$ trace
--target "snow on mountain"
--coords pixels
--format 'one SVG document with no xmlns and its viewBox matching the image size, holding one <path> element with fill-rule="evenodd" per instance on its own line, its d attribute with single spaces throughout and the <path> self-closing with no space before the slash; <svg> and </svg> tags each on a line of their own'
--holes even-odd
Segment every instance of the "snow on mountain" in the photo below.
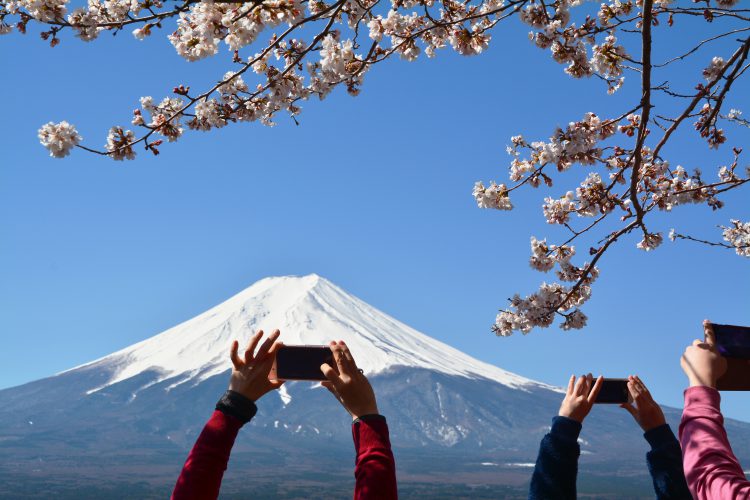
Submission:
<svg viewBox="0 0 750 500">
<path fill-rule="evenodd" d="M 139 389 L 144 389 L 165 379 L 174 379 L 170 389 L 187 382 L 197 383 L 229 369 L 228 348 L 234 338 L 244 342 L 259 328 L 269 333 L 277 327 L 282 331 L 281 340 L 287 344 L 322 345 L 334 339 L 343 340 L 349 345 L 359 365 L 369 376 L 399 366 L 423 368 L 468 378 L 485 378 L 512 388 L 527 390 L 537 388 L 558 389 L 528 379 L 475 359 L 404 324 L 369 305 L 316 274 L 302 276 L 271 277 L 261 280 L 222 303 L 199 315 L 162 333 L 107 356 L 68 371 L 84 367 L 107 367 L 113 372 L 112 377 L 104 384 L 89 390 L 90 394 L 150 370 L 161 374 L 158 379 Z"/>
</svg>

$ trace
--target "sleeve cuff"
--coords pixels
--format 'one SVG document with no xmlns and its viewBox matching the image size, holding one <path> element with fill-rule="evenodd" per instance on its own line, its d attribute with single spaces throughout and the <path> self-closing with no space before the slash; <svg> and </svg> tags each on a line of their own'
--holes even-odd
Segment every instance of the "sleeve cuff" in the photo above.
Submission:
<svg viewBox="0 0 750 500">
<path fill-rule="evenodd" d="M 709 406 L 715 408 L 717 411 L 720 410 L 720 394 L 716 389 L 705 386 L 694 386 L 686 389 L 684 393 L 684 402 L 685 408 L 695 405 L 704 406 Z"/>
<path fill-rule="evenodd" d="M 378 414 L 366 414 L 368 415 L 363 415 L 355 419 L 352 423 L 353 425 L 361 421 L 379 421 L 386 422 L 386 418 L 382 415 Z"/>
<path fill-rule="evenodd" d="M 227 390 L 217 403 L 215 409 L 225 414 L 237 418 L 243 425 L 251 420 L 257 412 L 257 407 L 254 402 L 241 394 L 231 390 Z"/>
<path fill-rule="evenodd" d="M 671 443 L 676 442 L 676 438 L 669 425 L 665 423 L 644 433 L 644 437 L 650 445 L 652 449 L 660 448 Z"/>
<path fill-rule="evenodd" d="M 581 423 L 567 417 L 561 416 L 557 416 L 553 418 L 550 434 L 560 437 L 568 439 L 572 441 L 577 441 L 579 435 L 583 425 Z"/>
</svg>

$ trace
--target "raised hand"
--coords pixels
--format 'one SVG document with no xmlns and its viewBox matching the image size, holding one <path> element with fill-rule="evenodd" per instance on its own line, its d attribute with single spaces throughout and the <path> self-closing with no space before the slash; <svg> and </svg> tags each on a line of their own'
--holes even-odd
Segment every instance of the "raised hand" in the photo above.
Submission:
<svg viewBox="0 0 750 500">
<path fill-rule="evenodd" d="M 628 389 L 634 403 L 626 403 L 619 405 L 630 413 L 643 430 L 645 432 L 665 424 L 666 422 L 662 409 L 653 399 L 648 389 L 638 376 L 628 376 Z"/>
<path fill-rule="evenodd" d="M 274 362 L 277 350 L 282 344 L 276 341 L 280 335 L 280 331 L 276 330 L 266 339 L 254 355 L 255 350 L 264 332 L 260 330 L 252 336 L 242 357 L 238 355 L 238 341 L 234 341 L 231 347 L 230 354 L 233 366 L 232 374 L 230 380 L 229 389 L 241 394 L 254 402 L 268 392 L 279 388 L 284 382 L 278 380 L 270 381 L 268 376 Z"/>
<path fill-rule="evenodd" d="M 581 376 L 577 381 L 574 374 L 570 378 L 565 397 L 562 403 L 558 415 L 570 418 L 581 423 L 590 411 L 600 390 L 603 381 L 603 377 L 599 376 L 594 383 L 591 373 L 587 375 Z"/>
<path fill-rule="evenodd" d="M 719 354 L 714 346 L 715 342 L 715 337 L 710 323 L 706 319 L 703 324 L 705 336 L 705 342 L 696 338 L 691 345 L 686 348 L 681 358 L 681 366 L 688 378 L 690 386 L 706 386 L 716 388 L 716 381 L 727 371 L 727 362 L 725 358 Z"/>
<path fill-rule="evenodd" d="M 378 410 L 374 392 L 368 380 L 357 366 L 350 351 L 343 341 L 331 341 L 329 346 L 334 356 L 335 365 L 331 366 L 325 363 L 320 367 L 327 380 L 322 383 L 336 398 L 354 419 L 371 414 L 378 414 Z"/>
</svg>

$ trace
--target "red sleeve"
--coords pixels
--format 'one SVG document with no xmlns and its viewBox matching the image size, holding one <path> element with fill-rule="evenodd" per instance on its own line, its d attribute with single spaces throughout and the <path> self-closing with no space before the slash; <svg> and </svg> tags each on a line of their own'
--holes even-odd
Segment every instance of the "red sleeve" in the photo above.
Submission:
<svg viewBox="0 0 750 500">
<path fill-rule="evenodd" d="M 707 387 L 690 387 L 685 392 L 685 404 L 679 431 L 680 442 L 683 452 L 683 463 L 685 475 L 690 491 L 696 499 L 750 498 L 750 483 L 746 478 L 742 468 L 732 451 L 723 424 L 723 419 L 720 409 L 720 395 L 715 389 Z"/>
<path fill-rule="evenodd" d="M 239 419 L 216 410 L 206 424 L 191 451 L 184 465 L 171 497 L 174 500 L 205 500 L 218 498 L 223 474 L 226 469 L 232 448 L 236 437 L 243 424 Z"/>
<path fill-rule="evenodd" d="M 352 429 L 356 455 L 355 475 L 356 481 L 354 495 L 354 500 L 367 500 L 371 499 L 384 500 L 398 499 L 395 466 L 395 461 L 391 448 L 387 424 L 384 418 L 365 418 L 354 423 Z"/>
</svg>

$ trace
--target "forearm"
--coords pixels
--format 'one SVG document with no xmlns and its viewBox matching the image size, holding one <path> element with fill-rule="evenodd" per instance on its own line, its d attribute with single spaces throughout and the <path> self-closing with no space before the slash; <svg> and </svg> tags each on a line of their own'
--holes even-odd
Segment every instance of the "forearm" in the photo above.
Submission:
<svg viewBox="0 0 750 500">
<path fill-rule="evenodd" d="M 643 435 L 652 448 L 647 454 L 647 464 L 652 478 L 655 491 L 658 499 L 690 499 L 691 495 L 688 489 L 683 470 L 681 449 L 678 441 L 668 424 L 664 424 L 648 431 Z"/>
<path fill-rule="evenodd" d="M 232 391 L 228 391 L 217 404 L 216 409 L 202 431 L 191 451 L 185 463 L 175 486 L 172 496 L 173 500 L 201 499 L 214 499 L 218 497 L 222 479 L 228 463 L 232 447 L 240 428 L 254 416 L 256 408 L 253 402 Z"/>
<path fill-rule="evenodd" d="M 539 452 L 530 484 L 529 499 L 576 499 L 576 490 L 577 463 L 580 453 L 580 448 L 577 441 L 581 428 L 581 424 L 574 420 L 559 416 L 554 418 L 551 430 L 541 441 Z"/>
<path fill-rule="evenodd" d="M 354 496 L 355 500 L 375 499 L 389 500 L 398 498 L 395 465 L 395 460 L 391 448 L 387 423 L 385 417 L 378 415 L 368 415 L 356 420 L 352 425 L 352 432 L 356 454 L 355 471 L 355 489 Z"/>
<path fill-rule="evenodd" d="M 696 499 L 719 498 L 743 498 L 750 495 L 750 484 L 747 480 L 739 463 L 733 453 L 723 426 L 723 418 L 720 411 L 720 397 L 718 391 L 712 388 L 701 386 L 688 388 L 685 392 L 685 404 L 679 434 L 683 452 L 683 463 L 686 479 L 691 492 Z"/>
</svg>

